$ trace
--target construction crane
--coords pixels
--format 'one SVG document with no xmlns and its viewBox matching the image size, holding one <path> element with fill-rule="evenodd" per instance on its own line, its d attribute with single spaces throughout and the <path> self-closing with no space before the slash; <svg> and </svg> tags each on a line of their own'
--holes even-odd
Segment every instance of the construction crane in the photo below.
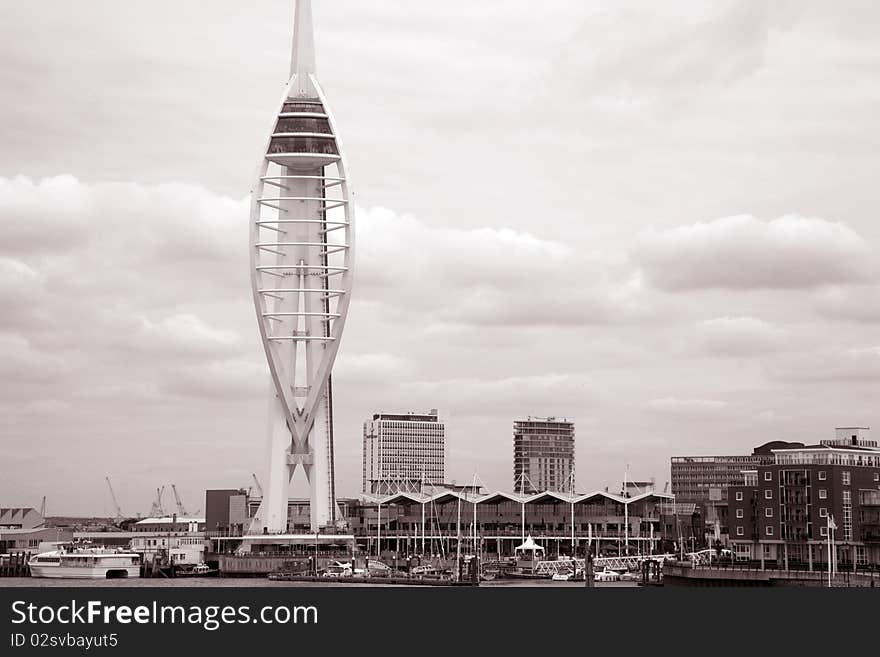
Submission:
<svg viewBox="0 0 880 657">
<path fill-rule="evenodd" d="M 115 509 L 117 521 L 123 517 L 121 509 L 116 497 L 114 490 L 110 481 L 109 477 L 105 477 L 106 482 L 108 486 Z"/>
<path fill-rule="evenodd" d="M 260 483 L 256 476 L 256 474 L 252 474 L 252 478 L 255 486 L 256 491 L 259 497 L 263 498 L 263 491 Z"/>
<path fill-rule="evenodd" d="M 165 487 L 164 485 L 161 488 L 156 488 L 156 499 L 152 502 L 150 513 L 150 517 L 161 517 L 165 515 L 165 513 L 162 504 L 162 496 L 164 492 Z"/>
<path fill-rule="evenodd" d="M 172 483 L 171 485 L 177 508 L 178 516 L 184 517 L 188 515 L 176 489 L 176 485 Z"/>
</svg>

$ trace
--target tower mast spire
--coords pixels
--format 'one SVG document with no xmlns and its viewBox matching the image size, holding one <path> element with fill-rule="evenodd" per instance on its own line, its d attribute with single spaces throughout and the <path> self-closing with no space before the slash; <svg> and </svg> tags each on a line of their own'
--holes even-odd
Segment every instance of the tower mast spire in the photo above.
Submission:
<svg viewBox="0 0 880 657">
<path fill-rule="evenodd" d="M 310 489 L 310 524 L 313 532 L 335 527 L 335 506 L 331 373 L 346 319 L 352 282 L 354 224 L 345 161 L 334 119 L 315 74 L 315 47 L 310 1 L 296 0 L 290 81 L 280 105 L 252 191 L 250 221 L 251 284 L 258 326 L 273 384 L 267 435 L 268 459 L 263 499 L 252 524 L 257 533 L 282 533 L 288 530 L 289 483 L 295 472 L 302 467 Z"/>
<path fill-rule="evenodd" d="M 295 0 L 294 24 L 290 73 L 291 77 L 296 76 L 296 92 L 303 97 L 313 95 L 309 75 L 316 73 L 315 47 L 311 4 L 311 0 Z"/>
</svg>

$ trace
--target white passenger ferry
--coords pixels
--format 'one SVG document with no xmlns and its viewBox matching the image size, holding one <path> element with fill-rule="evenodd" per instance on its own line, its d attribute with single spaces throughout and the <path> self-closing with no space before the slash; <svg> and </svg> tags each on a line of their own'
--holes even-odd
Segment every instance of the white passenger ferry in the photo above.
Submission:
<svg viewBox="0 0 880 657">
<path fill-rule="evenodd" d="M 40 553 L 32 557 L 28 563 L 32 577 L 59 578 L 107 579 L 120 578 L 140 578 L 141 555 L 119 548 L 111 548 L 96 546 L 81 547 L 77 546 L 60 546 L 59 549 Z"/>
</svg>

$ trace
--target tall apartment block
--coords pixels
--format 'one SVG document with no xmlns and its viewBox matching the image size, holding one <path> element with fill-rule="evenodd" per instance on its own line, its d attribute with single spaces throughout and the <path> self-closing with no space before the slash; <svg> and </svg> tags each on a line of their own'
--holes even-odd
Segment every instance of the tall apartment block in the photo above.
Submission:
<svg viewBox="0 0 880 657">
<path fill-rule="evenodd" d="M 364 422 L 363 437 L 363 493 L 392 493 L 402 491 L 421 491 L 423 485 L 438 485 L 443 483 L 446 475 L 445 442 L 445 424 L 440 420 L 437 409 L 432 409 L 427 413 L 375 413 L 370 421 Z"/>
<path fill-rule="evenodd" d="M 542 418 L 529 416 L 526 420 L 515 420 L 513 428 L 514 448 L 514 492 L 528 494 L 547 491 L 569 492 L 574 465 L 574 454 L 575 432 L 574 422 L 553 417 Z"/>
</svg>

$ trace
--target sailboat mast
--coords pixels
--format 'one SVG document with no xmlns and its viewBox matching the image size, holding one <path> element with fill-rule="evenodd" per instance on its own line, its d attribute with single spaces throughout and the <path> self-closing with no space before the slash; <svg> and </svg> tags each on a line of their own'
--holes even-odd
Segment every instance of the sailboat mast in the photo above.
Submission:
<svg viewBox="0 0 880 657">
<path fill-rule="evenodd" d="M 477 477 L 475 472 L 474 475 L 471 493 L 473 496 L 473 554 L 477 555 L 477 506 L 476 481 Z"/>
<path fill-rule="evenodd" d="M 461 495 L 459 492 L 458 497 L 457 522 L 457 562 L 456 566 L 457 578 L 459 581 L 461 578 Z"/>
<path fill-rule="evenodd" d="M 571 520 L 571 538 L 572 558 L 576 557 L 576 549 L 574 517 L 574 501 L 575 497 L 574 488 L 575 490 L 574 481 L 574 471 L 572 470 L 570 478 L 570 491 L 571 503 L 570 507 L 571 515 L 570 522 Z"/>
<path fill-rule="evenodd" d="M 520 490 L 521 498 L 521 539 L 524 543 L 525 539 L 525 504 L 524 487 L 525 477 L 524 466 L 521 472 L 520 483 L 521 492 Z"/>
<path fill-rule="evenodd" d="M 628 463 L 624 478 L 623 494 L 624 498 L 625 524 L 624 531 L 625 529 L 625 545 L 626 557 L 629 553 L 629 526 L 628 505 L 629 507 L 628 499 L 626 495 L 626 490 L 628 475 Z"/>
</svg>

